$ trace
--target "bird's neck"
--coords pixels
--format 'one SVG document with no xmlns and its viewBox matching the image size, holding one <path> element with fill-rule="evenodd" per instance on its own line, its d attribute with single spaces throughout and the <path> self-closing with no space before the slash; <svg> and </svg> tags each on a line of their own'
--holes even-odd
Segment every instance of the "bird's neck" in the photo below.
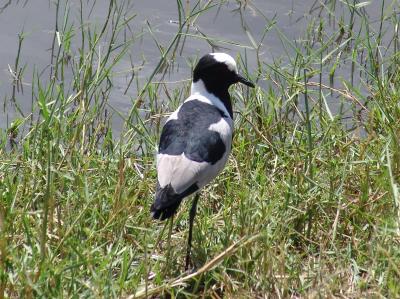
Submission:
<svg viewBox="0 0 400 299">
<path fill-rule="evenodd" d="M 221 110 L 227 113 L 233 119 L 232 105 L 229 93 L 227 88 L 214 88 L 211 86 L 206 87 L 206 86 L 201 78 L 195 82 L 192 82 L 191 89 L 191 96 L 199 95 L 203 96 L 210 100 L 212 104 Z"/>
</svg>

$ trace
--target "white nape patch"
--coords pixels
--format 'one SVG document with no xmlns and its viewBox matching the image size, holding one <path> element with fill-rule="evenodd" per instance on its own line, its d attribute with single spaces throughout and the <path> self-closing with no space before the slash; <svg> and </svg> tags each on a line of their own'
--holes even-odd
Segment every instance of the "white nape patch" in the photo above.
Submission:
<svg viewBox="0 0 400 299">
<path fill-rule="evenodd" d="M 216 61 L 226 64 L 229 70 L 233 71 L 236 73 L 238 73 L 237 66 L 235 60 L 229 55 L 225 53 L 210 53 Z"/>
<path fill-rule="evenodd" d="M 215 106 L 219 109 L 224 112 L 225 115 L 229 116 L 229 112 L 227 110 L 225 106 L 220 99 L 213 94 L 208 92 L 206 88 L 205 87 L 204 82 L 200 79 L 196 82 L 192 82 L 191 89 L 191 96 L 184 101 L 186 102 L 192 100 L 198 100 Z"/>
</svg>

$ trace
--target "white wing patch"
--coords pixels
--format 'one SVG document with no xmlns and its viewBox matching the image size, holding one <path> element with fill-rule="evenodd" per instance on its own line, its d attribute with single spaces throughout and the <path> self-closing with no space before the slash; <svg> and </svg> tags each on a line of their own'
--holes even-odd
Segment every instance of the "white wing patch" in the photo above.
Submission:
<svg viewBox="0 0 400 299">
<path fill-rule="evenodd" d="M 158 181 L 161 188 L 165 187 L 166 185 L 171 184 L 176 193 L 182 193 L 192 185 L 199 182 L 199 179 L 201 179 L 207 171 L 210 166 L 207 162 L 199 162 L 193 161 L 189 159 L 183 154 L 176 156 L 164 154 L 157 154 L 157 165 Z"/>
<path fill-rule="evenodd" d="M 157 154 L 157 165 L 158 181 L 162 189 L 164 187 L 170 183 L 176 193 L 182 193 L 192 185 L 196 184 L 200 189 L 214 179 L 221 171 L 225 165 L 231 149 L 227 149 L 227 151 L 224 155 L 221 160 L 214 164 L 212 164 L 205 162 L 199 162 L 193 161 L 185 157 L 184 154 L 178 156 L 174 156 L 163 154 Z"/>
<path fill-rule="evenodd" d="M 168 118 L 166 122 L 170 121 L 171 120 L 177 120 L 178 118 L 178 114 L 181 107 L 180 105 Z"/>
<path fill-rule="evenodd" d="M 231 146 L 233 127 L 233 121 L 229 118 L 226 117 L 221 119 L 219 122 L 211 124 L 208 129 L 208 130 L 217 132 L 220 136 L 224 143 L 226 147 L 230 148 Z"/>
</svg>

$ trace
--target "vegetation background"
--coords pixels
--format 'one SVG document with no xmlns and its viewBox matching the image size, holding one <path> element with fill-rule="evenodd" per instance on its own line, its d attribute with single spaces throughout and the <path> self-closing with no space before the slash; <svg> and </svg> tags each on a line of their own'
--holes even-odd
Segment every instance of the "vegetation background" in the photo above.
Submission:
<svg viewBox="0 0 400 299">
<path fill-rule="evenodd" d="M 194 249 L 195 273 L 184 273 L 183 268 L 190 200 L 185 202 L 176 217 L 170 235 L 166 223 L 152 221 L 149 212 L 156 180 L 154 154 L 163 119 L 188 96 L 190 84 L 188 79 L 169 86 L 165 76 L 188 38 L 194 38 L 191 29 L 202 14 L 219 9 L 226 1 L 177 1 L 177 32 L 167 44 L 159 41 L 148 23 L 147 32 L 153 36 L 161 58 L 144 82 L 135 76 L 141 69 L 133 65 L 126 74 L 131 76 L 124 89 L 135 90 L 129 112 L 121 114 L 108 103 L 114 87 L 113 79 L 120 71 L 119 65 L 140 37 L 124 38 L 135 15 L 126 15 L 130 1 L 110 0 L 107 18 L 98 26 L 86 24 L 81 11 L 79 24 L 71 21 L 71 13 L 65 1 L 53 1 L 56 23 L 52 36 L 51 64 L 46 78 L 34 68 L 30 89 L 32 105 L 30 113 L 22 111 L 19 100 L 26 68 L 20 57 L 26 35 L 21 31 L 15 63 L 9 67 L 13 78 L 11 95 L 4 96 L 4 107 L 12 107 L 21 115 L 10 120 L 0 134 L 0 298 L 59 297 L 123 297 L 130 298 L 167 296 L 177 297 L 244 298 L 321 298 L 400 297 L 400 197 L 399 192 L 400 158 L 399 136 L 400 132 L 399 0 L 381 1 L 379 20 L 371 20 L 366 10 L 372 1 L 344 0 L 316 0 L 304 35 L 295 40 L 286 37 L 274 19 L 266 18 L 262 38 L 256 41 L 248 31 L 251 47 L 239 45 L 198 32 L 194 36 L 208 41 L 211 50 L 220 46 L 241 48 L 235 57 L 242 72 L 258 84 L 256 89 L 250 90 L 237 86 L 230 90 L 235 106 L 235 134 L 232 154 L 224 172 L 202 192 L 194 229 Z M 278 35 L 285 51 L 270 63 L 262 60 L 263 37 L 273 32 Z M 238 10 L 255 9 L 251 1 L 235 0 Z M 120 132 L 113 130 L 113 117 L 118 117 L 122 124 Z M 257 67 L 249 70 L 248 56 L 256 57 Z M 187 59 L 188 69 L 192 68 L 198 57 Z"/>
</svg>

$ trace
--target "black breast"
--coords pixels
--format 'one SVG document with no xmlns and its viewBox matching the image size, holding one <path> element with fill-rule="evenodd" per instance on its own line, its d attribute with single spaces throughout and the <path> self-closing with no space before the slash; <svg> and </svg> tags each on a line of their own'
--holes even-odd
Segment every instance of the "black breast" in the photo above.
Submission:
<svg viewBox="0 0 400 299">
<path fill-rule="evenodd" d="M 224 115 L 223 111 L 212 105 L 196 100 L 191 100 L 182 105 L 178 113 L 178 119 L 168 121 L 163 128 L 160 140 L 159 153 L 171 155 L 181 155 L 183 152 L 188 159 L 198 162 L 207 162 L 214 164 L 221 159 L 225 152 L 226 148 L 218 132 L 208 130 L 210 125 L 219 122 Z"/>
</svg>

